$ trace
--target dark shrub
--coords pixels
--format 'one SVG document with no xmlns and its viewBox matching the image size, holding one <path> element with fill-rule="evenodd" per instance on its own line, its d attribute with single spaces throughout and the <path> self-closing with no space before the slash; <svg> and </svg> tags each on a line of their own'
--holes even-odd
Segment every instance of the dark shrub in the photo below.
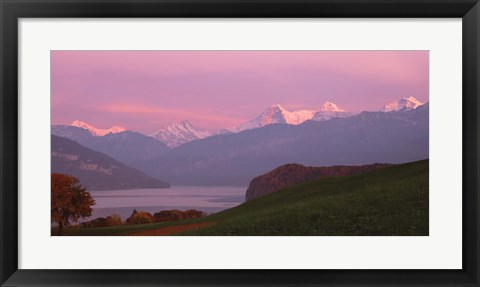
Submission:
<svg viewBox="0 0 480 287">
<path fill-rule="evenodd" d="M 185 211 L 186 217 L 186 218 L 191 219 L 200 218 L 205 216 L 207 215 L 203 212 L 198 210 L 193 209 Z"/>
<path fill-rule="evenodd" d="M 126 220 L 125 224 L 146 224 L 154 222 L 154 218 L 153 217 L 150 213 L 142 211 L 136 212 L 137 211 L 133 212 L 131 216 Z"/>
<path fill-rule="evenodd" d="M 153 215 L 155 222 L 170 222 L 174 221 L 183 220 L 184 219 L 184 215 L 182 211 L 178 210 L 163 210 L 159 212 L 158 212 Z"/>
<path fill-rule="evenodd" d="M 114 215 L 109 216 L 106 218 L 108 226 L 115 226 L 122 225 L 123 223 L 121 218 L 120 215 L 116 214 L 112 214 Z"/>
</svg>

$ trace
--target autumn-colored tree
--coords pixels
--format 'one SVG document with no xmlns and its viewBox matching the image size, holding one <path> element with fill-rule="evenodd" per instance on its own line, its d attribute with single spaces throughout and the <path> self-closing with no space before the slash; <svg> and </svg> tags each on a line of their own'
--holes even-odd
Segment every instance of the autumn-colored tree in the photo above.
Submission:
<svg viewBox="0 0 480 287">
<path fill-rule="evenodd" d="M 86 188 L 81 185 L 79 179 L 69 175 L 53 173 L 51 175 L 51 223 L 58 223 L 59 234 L 62 234 L 63 227 L 68 225 L 72 222 L 77 222 L 81 218 L 90 217 L 93 210 L 92 207 L 95 203 L 95 200 L 91 197 L 90 193 L 86 191 Z"/>
</svg>

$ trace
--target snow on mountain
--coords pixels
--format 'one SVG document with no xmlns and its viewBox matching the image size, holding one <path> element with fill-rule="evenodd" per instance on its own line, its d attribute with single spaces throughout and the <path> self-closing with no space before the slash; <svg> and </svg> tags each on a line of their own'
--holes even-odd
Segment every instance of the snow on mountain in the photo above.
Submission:
<svg viewBox="0 0 480 287">
<path fill-rule="evenodd" d="M 274 104 L 265 110 L 258 116 L 254 119 L 229 129 L 230 130 L 235 133 L 245 130 L 253 129 L 262 127 L 270 124 L 277 123 L 285 124 L 296 121 L 297 117 L 293 114 L 278 104 Z"/>
<path fill-rule="evenodd" d="M 320 108 L 313 116 L 311 119 L 317 121 L 323 121 L 328 120 L 334 118 L 345 118 L 351 116 L 352 114 L 340 108 L 335 104 L 327 101 Z"/>
<path fill-rule="evenodd" d="M 254 119 L 229 129 L 233 132 L 239 132 L 245 130 L 259 128 L 271 124 L 277 123 L 284 124 L 297 125 L 311 119 L 320 121 L 336 117 L 345 117 L 351 115 L 351 114 L 339 108 L 334 103 L 326 102 L 318 109 L 314 110 L 300 110 L 290 111 L 278 104 L 275 104 L 266 109 L 264 112 Z"/>
<path fill-rule="evenodd" d="M 168 146 L 172 148 L 191 141 L 205 138 L 215 134 L 209 131 L 204 131 L 194 128 L 188 120 L 184 120 L 182 121 L 178 121 L 169 125 L 169 126 L 162 128 L 156 132 L 150 135 L 152 137 L 164 143 Z"/>
<path fill-rule="evenodd" d="M 411 97 L 407 97 L 409 98 L 404 98 L 397 100 L 394 101 L 385 105 L 380 111 L 385 112 L 397 111 L 403 109 L 409 110 L 414 109 L 424 104 L 416 99 L 417 98 Z"/>
<path fill-rule="evenodd" d="M 233 132 L 239 132 L 245 130 L 259 128 L 267 125 L 276 123 L 285 124 L 297 125 L 303 123 L 303 122 L 312 118 L 316 111 L 312 110 L 299 110 L 291 112 L 286 109 L 278 104 L 274 104 L 268 108 L 258 116 L 254 119 L 239 125 L 239 126 L 229 129 Z"/>
<path fill-rule="evenodd" d="M 76 120 L 70 125 L 77 127 L 85 129 L 89 131 L 92 135 L 97 136 L 103 136 L 110 133 L 114 134 L 126 131 L 126 129 L 122 127 L 118 126 L 114 126 L 108 129 L 100 129 L 82 121 Z"/>
<path fill-rule="evenodd" d="M 292 114 L 296 116 L 296 121 L 289 124 L 300 124 L 308 120 L 312 119 L 312 118 L 315 114 L 318 111 L 316 110 L 297 110 L 292 112 Z"/>
</svg>

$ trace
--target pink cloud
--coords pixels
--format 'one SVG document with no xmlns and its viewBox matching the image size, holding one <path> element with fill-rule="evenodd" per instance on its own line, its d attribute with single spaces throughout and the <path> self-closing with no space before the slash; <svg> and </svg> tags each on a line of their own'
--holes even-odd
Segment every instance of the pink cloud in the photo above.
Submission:
<svg viewBox="0 0 480 287">
<path fill-rule="evenodd" d="M 242 118 L 233 118 L 230 116 L 218 114 L 206 114 L 190 110 L 174 109 L 150 106 L 146 106 L 134 104 L 111 104 L 113 105 L 99 106 L 93 106 L 84 108 L 87 110 L 100 112 L 108 114 L 126 114 L 144 117 L 148 122 L 153 123 L 160 121 L 164 116 L 175 121 L 186 120 L 202 124 L 209 124 L 214 126 L 219 129 L 226 125 L 231 126 L 244 122 Z"/>
<path fill-rule="evenodd" d="M 289 108 L 316 108 L 326 101 L 331 101 L 350 111 L 375 110 L 395 99 L 412 96 L 424 102 L 428 101 L 429 62 L 428 51 L 53 51 L 51 55 L 52 123 L 67 123 L 79 119 L 99 126 L 120 125 L 148 133 L 176 120 L 189 119 L 195 125 L 205 128 L 222 128 L 250 119 L 275 102 Z"/>
</svg>

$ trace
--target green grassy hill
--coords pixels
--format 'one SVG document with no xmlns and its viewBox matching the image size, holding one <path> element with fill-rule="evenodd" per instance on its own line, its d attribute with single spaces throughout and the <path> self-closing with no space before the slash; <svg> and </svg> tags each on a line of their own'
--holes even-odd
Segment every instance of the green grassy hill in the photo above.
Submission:
<svg viewBox="0 0 480 287">
<path fill-rule="evenodd" d="M 281 235 L 286 236 L 303 235 L 332 236 L 369 235 L 408 235 L 423 236 L 428 235 L 429 225 L 428 209 L 429 193 L 428 176 L 429 164 L 428 159 L 411 163 L 399 165 L 351 176 L 326 178 L 312 181 L 298 185 L 252 200 L 241 205 L 201 219 L 165 224 L 153 224 L 141 226 L 123 226 L 92 230 L 79 230 L 76 235 L 117 235 L 128 234 L 133 227 L 136 231 L 153 229 L 165 226 L 189 224 L 195 222 L 212 222 L 216 224 L 203 228 L 184 232 L 178 235 L 225 235 L 248 236 L 264 235 L 269 236 Z"/>
<path fill-rule="evenodd" d="M 363 174 L 345 177 L 336 177 L 316 180 L 279 191 L 256 199 L 239 206 L 211 216 L 209 220 L 218 222 L 216 225 L 183 234 L 188 235 L 332 235 L 340 236 L 345 235 L 428 235 L 428 160 L 395 166 Z"/>
</svg>

